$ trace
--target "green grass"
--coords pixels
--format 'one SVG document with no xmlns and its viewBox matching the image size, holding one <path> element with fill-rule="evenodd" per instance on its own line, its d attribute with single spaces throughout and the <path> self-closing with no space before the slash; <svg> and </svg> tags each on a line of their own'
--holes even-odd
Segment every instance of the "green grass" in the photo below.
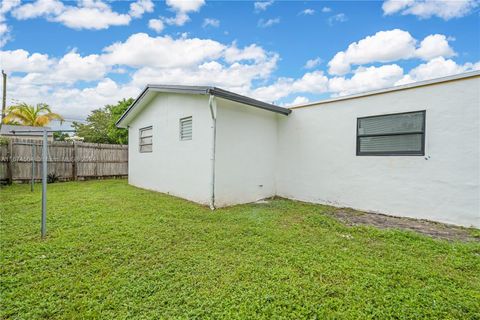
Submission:
<svg viewBox="0 0 480 320">
<path fill-rule="evenodd" d="M 170 196 L 131 187 L 123 180 L 111 180 L 53 184 L 48 186 L 48 238 L 40 240 L 40 187 L 31 195 L 28 185 L 16 185 L 0 189 L 1 298 L 0 305 L 0 318 L 25 319 L 82 319 L 89 318 L 112 319 L 205 318 L 238 318 L 401 319 L 480 319 L 480 244 L 474 243 L 448 242 L 398 230 L 380 230 L 370 227 L 348 227 L 325 214 L 334 208 L 279 199 L 266 204 L 241 205 L 211 212 L 208 208 Z"/>
</svg>

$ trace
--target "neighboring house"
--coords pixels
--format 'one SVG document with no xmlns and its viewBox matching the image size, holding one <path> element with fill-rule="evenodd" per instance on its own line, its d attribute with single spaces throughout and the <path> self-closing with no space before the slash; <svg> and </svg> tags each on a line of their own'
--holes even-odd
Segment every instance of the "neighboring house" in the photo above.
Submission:
<svg viewBox="0 0 480 320">
<path fill-rule="evenodd" d="M 148 85 L 116 124 L 129 130 L 129 184 L 170 194 L 215 207 L 251 202 L 275 195 L 288 198 L 401 216 L 433 220 L 460 225 L 480 227 L 480 71 L 453 76 L 307 104 L 286 109 L 212 87 L 170 86 Z"/>
<path fill-rule="evenodd" d="M 6 137 L 19 138 L 27 139 L 42 140 L 43 138 L 43 133 L 39 131 L 44 129 L 44 127 L 27 126 L 2 124 L 0 130 L 0 136 Z M 51 142 L 53 141 L 53 132 L 48 132 L 48 141 Z M 46 127 L 47 130 L 50 130 L 50 127 Z"/>
</svg>

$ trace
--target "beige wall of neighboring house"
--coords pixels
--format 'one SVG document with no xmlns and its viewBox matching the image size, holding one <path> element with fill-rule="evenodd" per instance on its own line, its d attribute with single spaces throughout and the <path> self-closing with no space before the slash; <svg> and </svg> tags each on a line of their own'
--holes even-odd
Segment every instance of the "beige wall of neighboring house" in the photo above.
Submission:
<svg viewBox="0 0 480 320">
<path fill-rule="evenodd" d="M 12 125 L 2 124 L 0 130 L 0 136 L 10 138 L 18 138 L 38 140 L 43 140 L 43 133 L 39 132 L 44 128 L 42 127 L 24 126 L 16 125 Z M 48 141 L 53 141 L 53 133 L 48 131 Z M 30 132 L 24 132 L 26 131 L 32 131 Z M 47 128 L 47 130 L 49 129 L 51 128 Z"/>
</svg>

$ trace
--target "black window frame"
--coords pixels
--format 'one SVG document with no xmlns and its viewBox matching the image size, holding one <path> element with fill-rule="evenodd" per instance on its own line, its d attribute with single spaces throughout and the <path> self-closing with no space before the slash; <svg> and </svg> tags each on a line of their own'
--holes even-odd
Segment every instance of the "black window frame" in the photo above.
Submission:
<svg viewBox="0 0 480 320">
<path fill-rule="evenodd" d="M 148 126 L 139 129 L 139 153 L 152 153 L 153 151 L 153 126 Z M 142 136 L 142 132 L 147 130 L 151 130 L 151 135 L 146 136 Z M 151 150 L 149 151 L 142 150 L 142 146 L 146 146 L 149 145 L 151 146 Z M 146 139 L 144 138 L 151 138 L 151 143 L 142 143 L 142 139 Z"/>
<path fill-rule="evenodd" d="M 356 129 L 356 155 L 359 156 L 425 156 L 425 143 L 426 121 L 426 110 L 420 110 L 418 111 L 414 111 L 397 113 L 377 115 L 371 116 L 366 116 L 357 118 Z M 389 116 L 409 114 L 413 114 L 415 113 L 423 113 L 423 118 L 422 129 L 421 131 L 401 132 L 397 133 L 377 134 L 359 134 L 360 121 L 364 119 Z M 377 152 L 370 152 L 360 151 L 360 138 L 368 137 L 385 136 L 410 135 L 413 135 L 416 134 L 421 134 L 421 151 L 399 151 Z"/>
</svg>

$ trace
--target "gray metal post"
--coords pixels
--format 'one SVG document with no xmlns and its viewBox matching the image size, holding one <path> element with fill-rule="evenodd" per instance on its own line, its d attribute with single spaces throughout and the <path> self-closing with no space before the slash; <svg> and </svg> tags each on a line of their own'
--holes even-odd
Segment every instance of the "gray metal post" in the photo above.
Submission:
<svg viewBox="0 0 480 320">
<path fill-rule="evenodd" d="M 48 171 L 47 163 L 48 157 L 47 159 L 48 147 L 48 136 L 47 131 L 44 127 L 43 134 L 42 157 L 42 213 L 41 230 L 42 238 L 45 238 L 46 234 L 46 213 L 47 207 L 46 209 L 47 199 L 47 169 Z"/>
<path fill-rule="evenodd" d="M 31 192 L 35 191 L 34 190 L 34 186 L 35 172 L 35 145 L 36 144 L 32 143 L 32 164 L 31 173 L 32 177 L 31 178 Z"/>
</svg>

